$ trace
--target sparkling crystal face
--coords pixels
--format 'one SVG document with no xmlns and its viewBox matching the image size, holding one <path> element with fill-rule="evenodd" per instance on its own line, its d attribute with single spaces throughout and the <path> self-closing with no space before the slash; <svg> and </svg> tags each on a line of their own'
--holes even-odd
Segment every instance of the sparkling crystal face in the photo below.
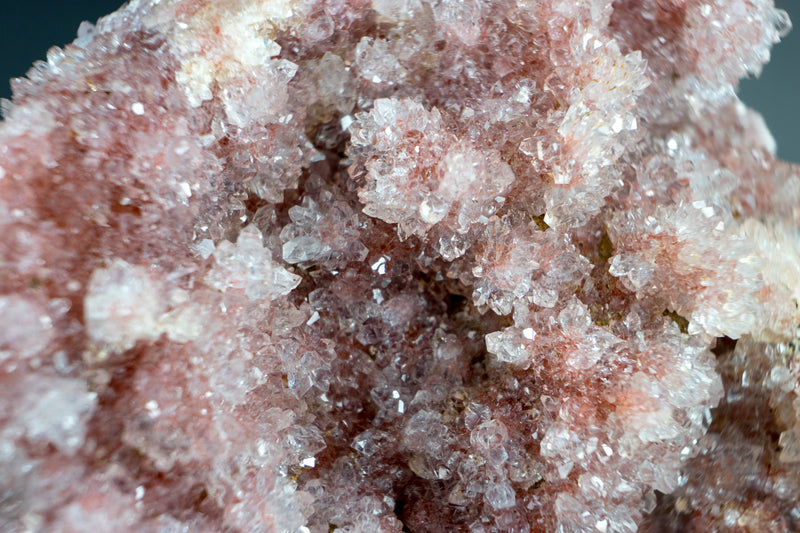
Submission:
<svg viewBox="0 0 800 533">
<path fill-rule="evenodd" d="M 141 0 L 79 31 L 78 39 L 14 82 L 0 132 L 0 527 L 10 531 L 453 532 L 797 531 L 800 527 L 800 368 L 795 352 L 800 322 L 800 170 L 775 158 L 774 143 L 759 116 L 739 103 L 734 90 L 740 77 L 758 72 L 789 22 L 769 1 L 677 0 L 240 0 Z"/>
</svg>

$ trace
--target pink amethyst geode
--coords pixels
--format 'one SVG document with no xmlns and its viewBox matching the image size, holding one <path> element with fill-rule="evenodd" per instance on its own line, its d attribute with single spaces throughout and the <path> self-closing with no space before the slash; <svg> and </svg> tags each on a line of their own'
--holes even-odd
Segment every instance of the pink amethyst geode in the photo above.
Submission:
<svg viewBox="0 0 800 533">
<path fill-rule="evenodd" d="M 77 40 L 16 81 L 0 127 L 0 530 L 7 532 L 584 532 L 788 532 L 800 530 L 800 169 L 776 159 L 774 142 L 759 115 L 745 108 L 734 93 L 740 77 L 757 73 L 790 21 L 767 0 L 133 0 L 116 13 L 80 28 Z"/>
</svg>

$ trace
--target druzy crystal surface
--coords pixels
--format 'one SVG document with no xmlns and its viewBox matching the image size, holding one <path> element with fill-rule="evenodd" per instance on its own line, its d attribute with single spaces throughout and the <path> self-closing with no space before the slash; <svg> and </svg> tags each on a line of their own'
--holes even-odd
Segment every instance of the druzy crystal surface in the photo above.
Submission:
<svg viewBox="0 0 800 533">
<path fill-rule="evenodd" d="M 790 21 L 767 0 L 134 0 L 96 25 L 81 25 L 77 39 L 16 80 L 0 126 L 0 530 L 10 532 L 525 532 L 794 531 L 800 530 L 800 310 L 800 169 L 780 161 L 762 119 L 737 100 L 737 80 L 757 73 Z"/>
</svg>

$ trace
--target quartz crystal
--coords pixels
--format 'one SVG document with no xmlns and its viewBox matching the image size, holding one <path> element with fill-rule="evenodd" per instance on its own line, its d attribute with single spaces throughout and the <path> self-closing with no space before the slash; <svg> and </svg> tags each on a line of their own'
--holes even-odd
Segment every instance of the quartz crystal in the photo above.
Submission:
<svg viewBox="0 0 800 533">
<path fill-rule="evenodd" d="M 790 22 L 769 0 L 133 0 L 95 25 L 83 23 L 73 44 L 54 49 L 13 87 L 0 129 L 0 530 L 7 532 L 473 532 L 792 532 L 800 529 L 800 169 L 775 158 L 775 145 L 760 116 L 737 100 L 737 80 L 758 73 Z"/>
</svg>

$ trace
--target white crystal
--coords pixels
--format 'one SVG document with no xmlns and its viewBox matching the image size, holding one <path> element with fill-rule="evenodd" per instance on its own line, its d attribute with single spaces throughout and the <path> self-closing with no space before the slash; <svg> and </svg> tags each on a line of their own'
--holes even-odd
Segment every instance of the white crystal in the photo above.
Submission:
<svg viewBox="0 0 800 533">
<path fill-rule="evenodd" d="M 7 296 L 0 296 L 0 362 L 11 357 L 28 358 L 36 355 L 47 346 L 53 336 L 52 322 L 49 315 L 32 301 L 24 299 L 16 294 Z"/>
<path fill-rule="evenodd" d="M 162 308 L 158 285 L 150 277 L 146 268 L 132 265 L 120 259 L 116 259 L 108 267 L 95 270 L 90 279 L 87 294 L 84 301 L 84 317 L 90 338 L 114 351 L 123 351 L 129 349 L 139 340 L 151 340 L 159 336 L 158 317 Z"/>
<path fill-rule="evenodd" d="M 271 300 L 289 293 L 300 283 L 301 277 L 291 273 L 272 260 L 271 252 L 263 246 L 261 232 L 253 226 L 248 226 L 241 231 L 235 245 L 227 241 L 222 242 L 213 253 L 217 264 L 205 278 L 215 288 L 222 291 L 230 289 L 243 290 L 251 300 L 266 299 Z"/>
<path fill-rule="evenodd" d="M 503 331 L 490 333 L 485 336 L 486 347 L 488 351 L 496 356 L 498 360 L 513 364 L 523 364 L 530 358 L 524 345 L 513 330 L 510 328 Z"/>
<path fill-rule="evenodd" d="M 85 381 L 77 379 L 47 376 L 28 376 L 19 386 L 23 395 L 18 408 L 19 419 L 17 423 L 23 426 L 27 438 L 36 441 L 45 441 L 51 443 L 63 453 L 72 455 L 83 445 L 86 432 L 86 425 L 97 404 L 97 393 L 87 391 Z"/>
<path fill-rule="evenodd" d="M 495 509 L 506 509 L 514 506 L 515 502 L 515 492 L 511 485 L 506 481 L 495 483 L 490 483 L 486 489 L 484 496 L 488 504 Z"/>
</svg>

